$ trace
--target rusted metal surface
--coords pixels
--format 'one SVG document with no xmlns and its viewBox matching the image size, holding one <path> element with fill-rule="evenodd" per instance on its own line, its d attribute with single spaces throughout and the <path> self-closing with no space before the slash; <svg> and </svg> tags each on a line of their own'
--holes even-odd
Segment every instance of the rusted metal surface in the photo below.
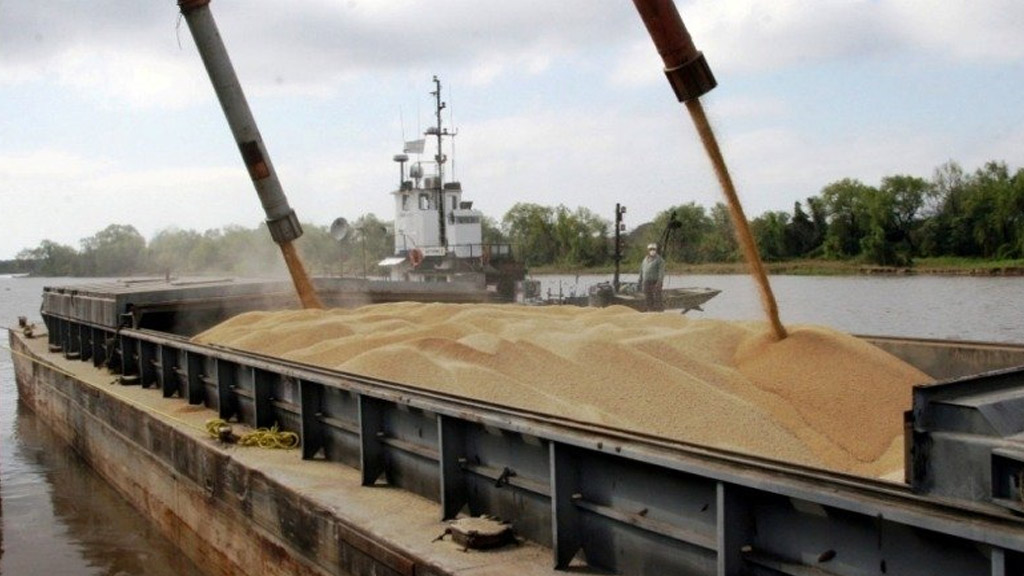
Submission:
<svg viewBox="0 0 1024 576">
<path fill-rule="evenodd" d="M 663 61 L 666 75 L 672 88 L 680 102 L 698 98 L 718 85 L 702 52 L 697 50 L 682 20 L 673 0 L 634 0 L 635 5 Z"/>
</svg>

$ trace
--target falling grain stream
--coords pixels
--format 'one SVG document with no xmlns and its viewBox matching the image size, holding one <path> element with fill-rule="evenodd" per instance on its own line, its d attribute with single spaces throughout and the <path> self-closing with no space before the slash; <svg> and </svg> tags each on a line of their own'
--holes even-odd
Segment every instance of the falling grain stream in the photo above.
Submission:
<svg viewBox="0 0 1024 576">
<path fill-rule="evenodd" d="M 672 0 L 633 0 L 635 5 L 663 61 L 667 78 L 679 101 L 685 102 L 726 198 L 738 241 L 755 279 L 759 286 L 763 305 L 777 340 L 786 339 L 787 333 L 780 321 L 776 302 L 725 161 L 710 124 L 698 98 L 715 87 L 716 81 L 702 53 L 697 50 Z"/>
<path fill-rule="evenodd" d="M 730 213 L 739 243 L 753 275 L 758 284 L 762 303 L 776 337 L 780 340 L 786 337 L 787 333 L 779 318 L 778 307 L 754 240 L 720 148 L 699 99 L 695 98 L 687 101 L 686 105 L 714 169 L 719 182 L 727 199 Z"/>
<path fill-rule="evenodd" d="M 317 294 L 307 273 L 299 255 L 292 242 L 286 242 L 279 245 L 281 250 L 298 295 L 302 307 L 307 309 L 312 308 L 317 309 L 324 308 Z"/>
</svg>

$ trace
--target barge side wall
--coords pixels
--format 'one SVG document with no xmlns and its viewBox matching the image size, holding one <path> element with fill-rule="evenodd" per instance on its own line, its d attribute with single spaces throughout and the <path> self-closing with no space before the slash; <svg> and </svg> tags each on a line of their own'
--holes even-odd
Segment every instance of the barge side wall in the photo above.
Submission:
<svg viewBox="0 0 1024 576">
<path fill-rule="evenodd" d="M 180 423 L 168 423 L 117 395 L 116 376 L 82 363 L 71 372 L 42 358 L 12 331 L 9 339 L 20 398 L 138 510 L 150 518 L 169 539 L 206 572 L 212 575 L 245 574 L 315 576 L 358 574 L 391 575 L 438 575 L 451 573 L 389 547 L 374 534 L 365 533 L 301 493 L 328 484 L 334 489 L 359 482 L 346 476 L 343 466 L 321 462 L 322 479 L 306 477 L 288 486 L 229 452 L 246 449 L 222 448 L 185 425 L 209 418 L 209 410 L 177 414 Z M 428 502 L 407 502 L 417 497 L 405 494 L 400 516 L 403 523 L 418 518 L 424 525 L 424 540 L 429 542 L 437 529 L 436 507 Z M 267 467 L 286 473 L 291 464 L 283 452 L 267 451 L 259 454 Z M 392 497 L 367 506 L 380 510 L 380 517 L 395 513 L 384 500 L 394 503 Z M 101 386 L 115 388 L 108 394 Z"/>
<path fill-rule="evenodd" d="M 848 576 L 885 571 L 909 576 L 1015 574 L 1024 566 L 1024 532 L 1020 519 L 994 506 L 961 505 L 911 494 L 904 485 L 852 477 L 605 430 L 477 406 L 310 371 L 133 330 L 120 332 L 127 379 L 144 383 L 175 367 L 212 390 L 208 400 L 249 394 L 255 405 L 246 418 L 262 413 L 258 403 L 286 404 L 257 391 L 294 381 L 302 391 L 298 414 L 326 411 L 319 426 L 303 421 L 304 450 L 319 443 L 328 456 L 346 454 L 351 447 L 340 441 L 326 442 L 328 424 L 357 439 L 359 468 L 289 453 L 221 447 L 207 438 L 201 424 L 221 402 L 201 406 L 189 398 L 160 398 L 160 389 L 110 384 L 114 377 L 83 362 L 83 354 L 107 338 L 54 321 L 57 354 L 47 354 L 47 342 L 10 333 L 23 398 L 59 424 L 70 443 L 91 460 L 101 449 L 107 462 L 90 462 L 138 507 L 164 525 L 156 514 L 171 513 L 186 523 L 169 536 L 189 551 L 188 530 L 203 536 L 217 552 L 236 554 L 240 568 L 210 573 L 273 573 L 278 559 L 263 557 L 265 547 L 279 547 L 296 566 L 286 573 L 423 574 L 552 574 L 552 563 L 567 568 L 581 549 L 588 564 L 618 573 L 645 575 L 680 573 L 732 575 L 771 573 L 801 575 L 816 570 L 822 558 L 837 558 L 827 573 Z M 431 542 L 443 526 L 439 517 L 453 518 L 465 503 L 473 514 L 487 513 L 509 518 L 536 543 L 485 553 L 465 553 L 451 544 Z M 359 399 L 357 426 L 343 421 L 347 415 L 327 399 L 337 391 Z M 132 493 L 154 491 L 148 473 L 174 484 L 158 507 Z M 141 451 L 140 464 L 118 465 L 117 449 Z M 163 414 L 136 409 L 125 397 L 133 396 L 155 405 Z M 187 347 L 186 360 L 166 353 Z"/>
</svg>

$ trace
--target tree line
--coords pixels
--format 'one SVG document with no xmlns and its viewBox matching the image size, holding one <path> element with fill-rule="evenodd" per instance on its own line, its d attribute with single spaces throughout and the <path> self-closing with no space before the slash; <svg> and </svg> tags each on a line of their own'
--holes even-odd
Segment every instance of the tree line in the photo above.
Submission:
<svg viewBox="0 0 1024 576">
<path fill-rule="evenodd" d="M 771 262 L 801 259 L 845 260 L 883 266 L 912 267 L 915 258 L 954 257 L 999 260 L 1024 258 L 1024 170 L 1011 171 L 1005 162 L 990 161 L 969 174 L 953 161 L 936 168 L 930 179 L 906 175 L 886 176 L 876 187 L 848 178 L 825 185 L 819 194 L 794 203 L 793 212 L 769 211 L 748 222 L 763 261 Z M 563 206 L 555 208 L 519 203 L 503 217 L 501 229 L 529 265 L 594 267 L 610 263 L 614 250 L 614 224 L 582 208 L 572 212 Z M 708 209 L 691 202 L 661 211 L 654 220 L 630 229 L 621 248 L 626 263 L 639 263 L 648 243 L 659 243 L 668 261 L 692 264 L 734 262 L 742 259 L 727 206 L 721 202 Z"/>
<path fill-rule="evenodd" d="M 999 260 L 1024 258 L 1024 170 L 1011 171 L 1005 162 L 990 161 L 969 174 L 953 161 L 936 168 L 930 179 L 906 175 L 886 176 L 876 187 L 848 178 L 825 185 L 819 194 L 794 203 L 793 212 L 769 211 L 748 222 L 764 262 L 800 259 L 846 260 L 886 266 L 911 267 L 915 258 L 947 256 Z M 200 232 L 173 228 L 161 231 L 148 241 L 131 225 L 115 224 L 81 241 L 79 249 L 45 240 L 37 247 L 21 251 L 14 262 L 6 262 L 7 271 L 49 276 L 111 276 L 161 274 L 227 274 L 247 276 L 285 273 L 284 263 L 264 224 L 251 228 L 232 226 Z M 499 220 L 484 218 L 484 243 L 510 243 L 514 254 L 527 265 L 573 269 L 603 267 L 613 263 L 616 223 L 585 208 L 518 203 Z M 740 261 L 741 257 L 727 207 L 720 202 L 709 209 L 691 202 L 663 210 L 652 221 L 629 227 L 621 235 L 621 252 L 626 265 L 639 263 L 647 243 L 659 242 L 668 261 L 692 264 Z M 296 242 L 308 270 L 315 275 L 378 275 L 377 262 L 391 254 L 394 243 L 392 225 L 369 213 L 353 223 L 352 233 L 339 241 L 330 236 L 328 227 L 304 223 L 305 234 Z"/>
</svg>

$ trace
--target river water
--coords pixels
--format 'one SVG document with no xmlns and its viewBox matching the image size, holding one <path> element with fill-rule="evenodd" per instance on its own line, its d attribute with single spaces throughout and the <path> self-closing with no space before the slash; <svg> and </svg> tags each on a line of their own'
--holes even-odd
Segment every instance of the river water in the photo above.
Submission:
<svg viewBox="0 0 1024 576">
<path fill-rule="evenodd" d="M 0 355 L 0 576 L 44 575 L 49 576 L 175 576 L 202 576 L 202 572 L 72 451 L 68 448 L 29 410 L 18 402 L 6 330 L 3 331 Z M 63 279 L 0 278 L 0 324 L 5 328 L 16 325 L 18 316 L 25 316 L 41 326 L 39 311 L 42 286 L 75 281 Z"/>
<path fill-rule="evenodd" d="M 783 325 L 812 324 L 824 325 L 857 335 L 896 336 L 992 342 L 1024 343 L 1024 277 L 915 276 L 773 276 L 770 281 Z M 706 287 L 719 289 L 723 292 L 703 306 L 704 312 L 690 311 L 686 317 L 767 321 L 754 279 L 741 275 L 689 275 L 666 277 L 665 288 Z M 611 281 L 612 275 L 583 275 L 579 276 L 538 276 L 544 296 L 582 294 L 593 284 Z M 636 274 L 627 274 L 620 277 L 621 282 L 636 281 Z"/>
<path fill-rule="evenodd" d="M 42 424 L 33 413 L 18 403 L 10 355 L 4 333 L 0 362 L 0 575 L 15 576 L 34 574 L 61 576 L 199 575 L 203 574 Z M 807 277 L 785 276 L 770 278 L 783 325 L 818 324 L 861 335 L 882 335 L 995 342 L 1024 343 L 1024 278 L 921 277 Z M 668 277 L 666 288 L 693 286 L 718 288 L 723 292 L 706 304 L 703 312 L 690 311 L 687 317 L 738 320 L 766 320 L 754 281 L 745 275 Z M 0 278 L 0 322 L 4 327 L 16 325 L 18 315 L 40 324 L 39 309 L 42 286 L 82 281 L 66 279 Z M 611 280 L 611 276 L 539 276 L 544 294 L 585 294 L 589 285 Z M 622 275 L 622 281 L 635 281 L 635 275 Z"/>
</svg>

